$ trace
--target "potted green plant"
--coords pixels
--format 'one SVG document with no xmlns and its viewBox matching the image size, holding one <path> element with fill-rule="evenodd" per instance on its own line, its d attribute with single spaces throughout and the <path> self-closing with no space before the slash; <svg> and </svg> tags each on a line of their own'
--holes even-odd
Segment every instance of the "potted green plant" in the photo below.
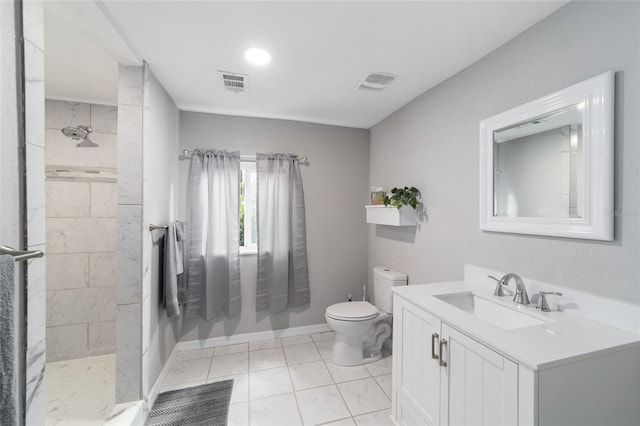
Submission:
<svg viewBox="0 0 640 426">
<path fill-rule="evenodd" d="M 419 202 L 420 192 L 417 188 L 413 187 L 405 187 L 403 188 L 395 187 L 391 189 L 390 194 L 387 194 L 384 199 L 384 205 L 387 206 L 391 205 L 400 209 L 403 205 L 407 205 L 412 207 L 413 209 L 417 209 L 417 205 Z"/>
</svg>

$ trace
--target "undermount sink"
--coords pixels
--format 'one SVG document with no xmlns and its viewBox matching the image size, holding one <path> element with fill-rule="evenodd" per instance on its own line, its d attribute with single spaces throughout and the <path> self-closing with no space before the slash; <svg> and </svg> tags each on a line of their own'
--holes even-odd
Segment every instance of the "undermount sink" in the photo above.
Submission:
<svg viewBox="0 0 640 426">
<path fill-rule="evenodd" d="M 435 297 L 449 304 L 474 315 L 479 318 L 501 328 L 509 330 L 538 325 L 544 324 L 545 321 L 529 315 L 493 302 L 478 296 L 470 292 L 436 295 Z"/>
</svg>

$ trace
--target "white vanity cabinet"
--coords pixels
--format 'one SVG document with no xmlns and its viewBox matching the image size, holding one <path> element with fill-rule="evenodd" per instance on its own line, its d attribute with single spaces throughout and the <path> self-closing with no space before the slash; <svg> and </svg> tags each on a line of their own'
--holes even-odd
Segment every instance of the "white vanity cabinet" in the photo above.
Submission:
<svg viewBox="0 0 640 426">
<path fill-rule="evenodd" d="M 393 418 L 400 425 L 518 425 L 518 368 L 517 364 L 451 327 L 434 316 L 399 297 L 394 297 L 394 327 L 393 412 Z"/>
<path fill-rule="evenodd" d="M 519 328 L 501 328 L 448 303 L 452 295 L 473 295 L 491 303 L 501 304 L 509 309 L 513 307 L 512 301 L 493 297 L 493 289 L 462 282 L 394 287 L 393 373 L 392 386 L 392 418 L 397 425 L 552 426 L 564 425 L 619 426 L 640 425 L 640 335 L 581 318 L 566 312 L 536 313 L 535 306 L 517 307 L 518 312 L 540 319 L 540 325 L 523 325 Z M 623 305 L 612 305 L 632 317 L 640 312 Z M 589 308 L 588 299 L 578 299 L 585 309 Z M 600 305 L 612 302 L 602 299 Z"/>
</svg>

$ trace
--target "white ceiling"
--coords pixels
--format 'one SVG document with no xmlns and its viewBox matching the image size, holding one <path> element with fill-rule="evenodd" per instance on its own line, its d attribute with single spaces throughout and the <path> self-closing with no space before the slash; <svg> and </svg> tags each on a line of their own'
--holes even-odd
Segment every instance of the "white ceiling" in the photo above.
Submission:
<svg viewBox="0 0 640 426">
<path fill-rule="evenodd" d="M 45 89 L 47 98 L 71 100 L 104 104 L 117 104 L 118 78 L 118 63 L 129 65 L 141 64 L 93 1 L 44 1 L 45 72 Z"/>
<path fill-rule="evenodd" d="M 227 2 L 205 1 L 134 1 L 68 2 L 48 1 L 45 7 L 46 69 L 47 97 L 117 104 L 117 63 L 133 64 L 145 60 L 180 109 L 232 115 L 287 119 L 363 128 L 369 128 L 422 93 L 465 68 L 564 5 L 567 1 L 349 1 Z M 388 72 L 398 76 L 395 82 L 382 92 L 356 90 L 356 86 L 367 72 Z M 249 74 L 248 92 L 236 93 L 225 90 L 218 78 L 217 70 Z M 266 48 L 273 57 L 271 65 L 255 68 L 243 60 L 244 49 L 254 46 Z"/>
</svg>

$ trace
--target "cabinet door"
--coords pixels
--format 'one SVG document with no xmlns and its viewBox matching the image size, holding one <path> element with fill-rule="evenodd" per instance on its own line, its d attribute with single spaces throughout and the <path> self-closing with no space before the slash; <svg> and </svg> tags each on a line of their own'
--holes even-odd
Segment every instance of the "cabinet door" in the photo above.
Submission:
<svg viewBox="0 0 640 426">
<path fill-rule="evenodd" d="M 407 401 L 402 394 L 397 394 L 396 397 L 397 407 L 395 411 L 396 415 L 394 416 L 395 422 L 398 426 L 420 426 L 425 424 L 425 421 L 421 415 L 419 415 L 417 411 L 412 404 L 407 402 Z"/>
<path fill-rule="evenodd" d="M 394 307 L 393 368 L 393 406 L 394 417 L 398 422 L 402 417 L 400 411 L 402 404 L 398 402 L 399 393 L 423 420 L 419 424 L 434 425 L 439 425 L 440 389 L 440 373 L 439 360 L 433 358 L 432 349 L 437 353 L 440 330 L 440 320 L 402 299 L 395 297 Z"/>
<path fill-rule="evenodd" d="M 447 343 L 442 355 L 447 364 L 443 371 L 441 383 L 442 400 L 441 407 L 441 424 L 456 425 L 484 425 L 488 426 L 509 425 L 518 425 L 518 365 L 469 337 L 443 323 L 442 334 Z"/>
</svg>

